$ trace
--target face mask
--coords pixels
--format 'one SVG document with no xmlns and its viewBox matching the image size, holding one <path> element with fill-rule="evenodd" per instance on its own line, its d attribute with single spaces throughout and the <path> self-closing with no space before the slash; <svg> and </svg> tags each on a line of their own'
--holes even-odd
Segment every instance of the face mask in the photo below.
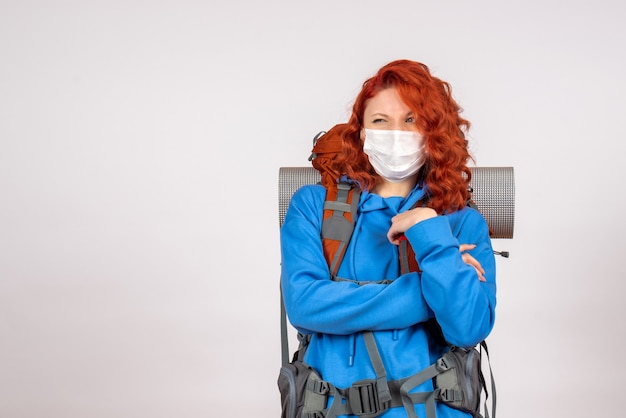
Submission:
<svg viewBox="0 0 626 418">
<path fill-rule="evenodd" d="M 370 162 L 377 173 L 386 179 L 391 182 L 399 182 L 411 176 L 417 172 L 425 162 L 425 157 L 423 149 L 424 137 L 416 131 L 386 130 L 379 130 L 365 129 L 365 137 L 363 150 L 368 156 Z"/>
</svg>

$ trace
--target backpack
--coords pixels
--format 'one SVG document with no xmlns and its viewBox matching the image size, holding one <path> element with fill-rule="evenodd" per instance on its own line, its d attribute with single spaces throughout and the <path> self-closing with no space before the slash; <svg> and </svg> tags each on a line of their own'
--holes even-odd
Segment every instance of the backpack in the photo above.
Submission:
<svg viewBox="0 0 626 418">
<path fill-rule="evenodd" d="M 286 331 L 286 316 L 281 296 L 281 323 L 283 344 L 283 364 L 278 382 L 282 397 L 283 418 L 318 417 L 332 417 L 349 413 L 363 417 L 372 418 L 395 406 L 403 406 L 410 418 L 416 418 L 414 403 L 425 403 L 428 418 L 436 418 L 435 401 L 469 413 L 475 418 L 482 418 L 480 411 L 481 394 L 484 394 L 484 415 L 489 418 L 487 403 L 488 393 L 481 366 L 482 350 L 489 357 L 486 341 L 482 341 L 478 346 L 480 351 L 475 348 L 467 350 L 452 346 L 446 342 L 438 324 L 434 319 L 425 324 L 436 344 L 449 346 L 449 350 L 434 364 L 410 377 L 394 381 L 387 381 L 384 367 L 371 331 L 361 332 L 377 378 L 356 382 L 349 388 L 336 388 L 329 382 L 324 382 L 317 372 L 303 362 L 304 355 L 310 337 L 298 333 L 299 347 L 291 361 L 287 361 L 288 355 Z M 325 200 L 321 236 L 324 253 L 332 280 L 348 280 L 337 277 L 337 273 L 354 228 L 360 193 L 359 185 L 348 181 L 336 181 L 341 176 L 332 163 L 343 147 L 343 136 L 348 124 L 337 124 L 327 132 L 322 131 L 315 137 L 310 161 L 321 176 L 320 183 L 326 187 L 327 192 Z M 399 258 L 402 274 L 420 270 L 411 247 L 405 237 L 399 243 Z M 426 393 L 409 393 L 412 389 L 432 378 L 436 390 Z M 495 418 L 496 401 L 495 384 L 489 362 L 492 402 L 492 417 Z M 327 395 L 336 398 L 329 409 L 324 409 Z M 469 199 L 467 205 L 475 207 Z"/>
<path fill-rule="evenodd" d="M 356 213 L 358 206 L 360 194 L 360 189 L 355 183 L 344 181 L 337 181 L 341 174 L 333 166 L 334 160 L 343 147 L 343 136 L 348 124 L 337 124 L 327 132 L 322 131 L 314 139 L 314 145 L 309 159 L 314 167 L 321 175 L 321 183 L 327 191 L 324 207 L 322 230 L 322 244 L 325 257 L 329 265 L 331 276 L 335 277 L 344 254 L 351 237 L 356 218 Z"/>
</svg>

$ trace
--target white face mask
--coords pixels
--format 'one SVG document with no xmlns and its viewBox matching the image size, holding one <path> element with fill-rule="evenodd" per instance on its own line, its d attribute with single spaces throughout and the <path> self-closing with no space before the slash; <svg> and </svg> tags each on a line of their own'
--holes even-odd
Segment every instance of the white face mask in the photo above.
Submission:
<svg viewBox="0 0 626 418">
<path fill-rule="evenodd" d="M 386 179 L 391 182 L 399 182 L 413 175 L 421 168 L 425 161 L 423 146 L 424 139 L 422 135 L 414 131 L 388 130 L 381 130 L 365 129 L 365 137 L 363 150 L 368 156 L 370 162 L 377 173 Z"/>
</svg>

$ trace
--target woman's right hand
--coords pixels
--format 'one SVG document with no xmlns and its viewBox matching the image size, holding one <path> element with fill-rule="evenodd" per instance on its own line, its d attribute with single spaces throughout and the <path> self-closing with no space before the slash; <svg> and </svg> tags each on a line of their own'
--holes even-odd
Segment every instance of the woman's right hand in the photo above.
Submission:
<svg viewBox="0 0 626 418">
<path fill-rule="evenodd" d="M 400 238 L 409 228 L 420 222 L 437 216 L 437 214 L 433 209 L 425 207 L 418 207 L 399 214 L 395 216 L 391 219 L 392 224 L 387 234 L 388 239 L 392 244 L 397 245 L 399 244 Z"/>
<path fill-rule="evenodd" d="M 438 215 L 433 209 L 429 208 L 418 207 L 399 214 L 392 218 L 392 224 L 387 234 L 388 240 L 395 245 L 399 245 L 400 240 L 406 230 L 418 223 L 424 220 L 432 218 Z M 479 281 L 486 282 L 484 275 L 485 271 L 477 260 L 467 252 L 475 248 L 475 244 L 461 244 L 459 248 L 464 262 L 474 267 L 478 276 Z"/>
</svg>

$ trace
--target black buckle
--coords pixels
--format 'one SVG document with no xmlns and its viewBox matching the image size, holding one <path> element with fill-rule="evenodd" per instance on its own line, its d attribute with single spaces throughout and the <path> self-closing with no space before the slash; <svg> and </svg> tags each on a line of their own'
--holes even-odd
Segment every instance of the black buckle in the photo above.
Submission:
<svg viewBox="0 0 626 418">
<path fill-rule="evenodd" d="M 353 414 L 363 418 L 374 418 L 381 414 L 390 407 L 388 404 L 381 406 L 376 382 L 375 380 L 368 379 L 356 382 L 348 389 L 348 397 L 350 408 Z"/>
<path fill-rule="evenodd" d="M 462 401 L 463 397 L 460 391 L 449 388 L 439 389 L 439 399 L 443 401 L 450 402 Z"/>
<path fill-rule="evenodd" d="M 446 371 L 450 369 L 452 367 L 451 366 L 446 360 L 445 356 L 443 356 L 437 360 L 436 366 L 439 371 Z"/>
<path fill-rule="evenodd" d="M 308 387 L 308 389 L 317 394 L 324 395 L 328 394 L 330 390 L 330 386 L 328 382 L 321 380 L 317 381 L 313 381 L 309 382 Z"/>
</svg>

